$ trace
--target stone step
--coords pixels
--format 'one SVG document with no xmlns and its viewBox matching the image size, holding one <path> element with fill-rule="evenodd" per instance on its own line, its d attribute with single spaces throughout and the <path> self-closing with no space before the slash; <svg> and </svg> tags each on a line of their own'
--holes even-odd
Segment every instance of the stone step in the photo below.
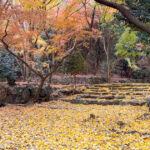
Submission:
<svg viewBox="0 0 150 150">
<path fill-rule="evenodd" d="M 87 105 L 91 104 L 104 105 L 127 105 L 138 106 L 142 106 L 146 104 L 146 101 L 139 101 L 141 102 L 137 101 L 129 101 L 115 100 L 105 100 L 101 101 L 93 100 L 79 100 L 75 99 L 71 100 L 61 99 L 61 101 L 69 102 L 73 104 L 83 104 Z"/>
<path fill-rule="evenodd" d="M 95 85 L 90 87 L 89 85 L 88 88 L 111 88 L 109 87 L 116 88 L 134 88 L 132 87 L 139 88 L 149 88 L 150 86 L 150 84 L 145 85 L 143 84 L 132 85 L 132 84 L 127 85 L 119 84 L 121 85 L 116 85 L 110 84 L 112 85 Z"/>
<path fill-rule="evenodd" d="M 112 88 L 108 89 L 108 88 L 104 90 L 105 89 L 100 89 L 96 88 L 98 89 L 89 88 L 88 90 L 95 92 L 108 92 L 108 90 L 113 92 L 118 91 L 133 91 L 138 92 L 142 91 L 140 92 L 146 91 L 150 91 L 150 89 L 143 89 L 129 88 L 115 88 L 117 89 Z"/>
<path fill-rule="evenodd" d="M 100 95 L 100 93 L 98 92 L 86 92 L 85 90 L 84 94 L 96 95 Z"/>
</svg>

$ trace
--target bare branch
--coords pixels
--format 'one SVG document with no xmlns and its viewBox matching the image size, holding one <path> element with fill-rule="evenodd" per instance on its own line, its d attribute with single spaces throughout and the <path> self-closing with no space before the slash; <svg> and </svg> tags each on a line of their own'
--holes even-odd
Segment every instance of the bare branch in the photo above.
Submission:
<svg viewBox="0 0 150 150">
<path fill-rule="evenodd" d="M 6 1 L 3 6 L 3 8 L 6 8 L 8 4 L 9 0 L 6 0 Z"/>
<path fill-rule="evenodd" d="M 3 35 L 2 40 L 4 40 L 7 36 L 7 31 L 9 24 L 10 21 L 8 19 L 6 25 L 4 32 L 4 37 Z"/>
<path fill-rule="evenodd" d="M 84 3 L 83 1 L 83 5 L 85 10 L 85 17 L 87 22 L 90 28 L 90 23 L 88 19 L 87 11 L 86 4 L 86 0 L 85 1 Z"/>
<path fill-rule="evenodd" d="M 76 10 L 69 15 L 71 16 L 75 13 L 79 11 L 84 7 L 82 6 Z"/>
<path fill-rule="evenodd" d="M 91 20 L 90 29 L 92 29 L 93 28 L 95 15 L 96 9 L 96 5 L 93 9 Z"/>
</svg>

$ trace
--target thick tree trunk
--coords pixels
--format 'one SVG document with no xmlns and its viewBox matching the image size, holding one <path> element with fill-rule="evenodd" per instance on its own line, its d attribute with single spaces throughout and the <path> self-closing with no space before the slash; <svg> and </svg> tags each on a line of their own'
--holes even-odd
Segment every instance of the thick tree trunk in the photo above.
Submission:
<svg viewBox="0 0 150 150">
<path fill-rule="evenodd" d="M 49 100 L 50 99 L 50 95 L 52 91 L 51 87 L 52 77 L 52 73 L 49 77 L 49 80 L 47 88 L 47 98 L 45 99 Z"/>
<path fill-rule="evenodd" d="M 46 91 L 46 96 L 47 94 L 46 100 L 49 100 L 49 98 L 51 91 L 51 85 L 50 87 L 51 83 L 52 75 L 51 73 L 48 77 L 42 78 L 41 77 L 40 85 L 39 85 L 35 95 L 35 102 L 38 102 L 40 94 L 44 85 L 45 80 L 49 77 L 48 85 Z"/>
<path fill-rule="evenodd" d="M 40 93 L 42 90 L 44 83 L 46 79 L 47 78 L 41 78 L 40 85 L 39 85 L 35 95 L 35 101 L 36 103 L 39 99 Z"/>
</svg>

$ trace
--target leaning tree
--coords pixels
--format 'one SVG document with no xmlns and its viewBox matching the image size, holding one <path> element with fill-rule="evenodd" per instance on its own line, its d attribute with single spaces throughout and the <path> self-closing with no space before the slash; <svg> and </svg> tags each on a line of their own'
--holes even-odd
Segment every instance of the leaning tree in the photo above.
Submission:
<svg viewBox="0 0 150 150">
<path fill-rule="evenodd" d="M 105 5 L 109 7 L 111 7 L 119 11 L 124 17 L 128 19 L 128 21 L 134 25 L 138 28 L 147 33 L 150 34 L 150 27 L 138 19 L 137 19 L 135 15 L 134 17 L 132 10 L 127 7 L 124 5 L 113 2 L 112 2 L 105 0 L 95 0 L 97 3 Z M 133 5 L 135 4 L 130 4 Z"/>
</svg>

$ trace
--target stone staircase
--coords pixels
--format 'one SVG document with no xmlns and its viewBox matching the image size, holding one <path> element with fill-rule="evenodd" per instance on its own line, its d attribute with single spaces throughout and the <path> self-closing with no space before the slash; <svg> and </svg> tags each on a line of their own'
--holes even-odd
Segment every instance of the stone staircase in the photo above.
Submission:
<svg viewBox="0 0 150 150">
<path fill-rule="evenodd" d="M 150 97 L 150 84 L 146 83 L 118 83 L 114 84 L 100 84 L 90 85 L 86 85 L 86 88 L 82 94 L 77 94 L 69 96 L 65 97 L 67 96 L 61 98 L 62 101 L 70 102 L 76 104 L 88 104 L 107 105 L 126 105 L 141 106 L 146 104 L 147 102 L 147 98 Z"/>
</svg>

